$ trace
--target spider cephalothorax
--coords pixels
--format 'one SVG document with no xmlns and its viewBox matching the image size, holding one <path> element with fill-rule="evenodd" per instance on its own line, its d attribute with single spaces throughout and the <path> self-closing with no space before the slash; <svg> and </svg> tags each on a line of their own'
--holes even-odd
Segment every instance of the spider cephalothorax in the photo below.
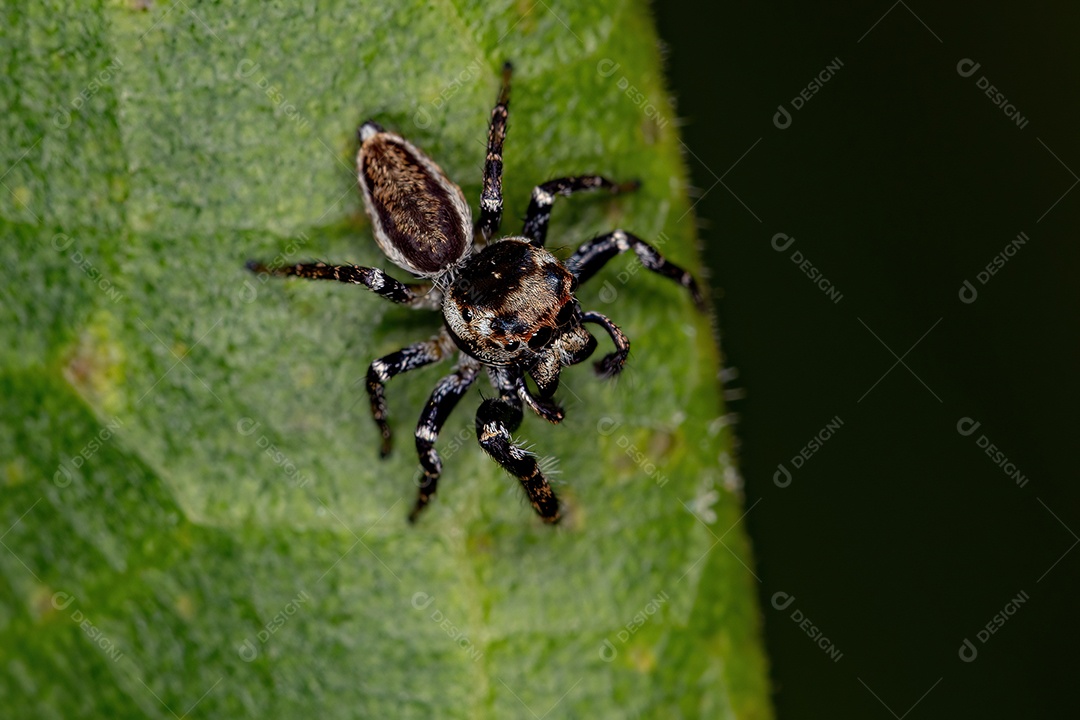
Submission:
<svg viewBox="0 0 1080 720">
<path fill-rule="evenodd" d="M 646 268 L 672 279 L 689 289 L 700 308 L 703 302 L 693 278 L 640 239 L 620 229 L 592 239 L 563 263 L 543 247 L 554 196 L 601 188 L 614 192 L 636 189 L 637 183 L 618 184 L 596 175 L 565 177 L 535 187 L 521 235 L 490 242 L 500 226 L 502 207 L 502 151 L 508 112 L 510 65 L 503 70 L 503 84 L 490 124 L 479 219 L 473 227 L 470 209 L 461 190 L 417 147 L 369 120 L 359 128 L 358 177 L 376 241 L 390 261 L 427 282 L 406 285 L 371 267 L 315 263 L 271 268 L 253 261 L 247 265 L 252 271 L 361 284 L 396 303 L 442 310 L 445 326 L 433 337 L 371 362 L 366 381 L 373 415 L 381 433 L 383 456 L 390 451 L 391 441 L 383 386 L 391 377 L 461 352 L 455 369 L 437 385 L 425 407 L 414 436 L 423 472 L 417 500 L 410 517 L 413 521 L 434 495 L 443 464 L 433 446 L 446 419 L 483 369 L 499 395 L 482 402 L 475 418 L 479 444 L 502 466 L 519 479 L 535 510 L 548 523 L 560 520 L 559 502 L 532 455 L 513 443 L 510 435 L 520 424 L 524 405 L 554 424 L 563 419 L 563 411 L 553 400 L 562 368 L 582 362 L 592 354 L 598 342 L 584 327 L 588 322 L 603 327 L 616 348 L 594 365 L 601 376 L 612 376 L 624 368 L 630 341 L 605 315 L 583 311 L 573 293 L 613 256 L 631 249 Z M 536 383 L 536 395 L 527 387 L 526 375 Z"/>
<path fill-rule="evenodd" d="M 508 238 L 485 248 L 465 262 L 447 293 L 443 308 L 447 329 L 452 339 L 462 351 L 490 366 L 516 366 L 528 372 L 537 383 L 542 397 L 549 398 L 554 393 L 559 368 L 573 363 L 567 357 L 577 357 L 587 348 L 589 354 L 595 347 L 595 340 L 581 327 L 582 313 L 573 293 L 577 287 L 577 279 L 554 255 L 522 238 Z"/>
</svg>

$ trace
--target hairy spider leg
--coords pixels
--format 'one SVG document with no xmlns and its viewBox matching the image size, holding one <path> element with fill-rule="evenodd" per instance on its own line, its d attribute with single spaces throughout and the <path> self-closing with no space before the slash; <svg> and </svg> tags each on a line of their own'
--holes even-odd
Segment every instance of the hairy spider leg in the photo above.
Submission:
<svg viewBox="0 0 1080 720">
<path fill-rule="evenodd" d="M 612 258 L 629 250 L 633 250 L 644 267 L 651 271 L 673 280 L 689 290 L 696 305 L 701 310 L 705 309 L 704 299 L 692 275 L 678 266 L 668 261 L 653 247 L 639 238 L 622 230 L 617 230 L 584 243 L 564 264 L 578 279 L 580 284 L 586 282 Z"/>
<path fill-rule="evenodd" d="M 409 522 L 415 522 L 421 511 L 425 508 L 436 491 L 442 468 L 442 462 L 434 446 L 444 423 L 476 378 L 481 366 L 476 360 L 462 355 L 462 360 L 452 373 L 441 380 L 432 393 L 422 413 L 415 432 L 416 449 L 424 472 L 420 479 L 416 503 L 409 516 Z"/>
<path fill-rule="evenodd" d="M 476 413 L 476 427 L 479 444 L 490 456 L 506 470 L 518 478 L 532 506 L 545 522 L 551 524 L 557 523 L 560 518 L 558 499 L 532 454 L 512 442 L 511 433 L 519 427 L 523 418 L 522 401 L 516 390 L 516 383 L 510 374 L 501 372 L 494 368 L 489 368 L 489 374 L 500 393 L 500 398 L 484 400 Z"/>
<path fill-rule="evenodd" d="M 480 214 L 474 230 L 474 235 L 483 245 L 499 230 L 503 208 L 502 185 L 502 172 L 503 168 L 502 151 L 506 134 L 512 65 L 507 61 L 502 68 L 502 85 L 497 102 L 492 111 L 489 129 L 487 151 L 484 168 L 483 183 L 480 205 Z"/>
<path fill-rule="evenodd" d="M 391 449 L 391 432 L 387 419 L 388 414 L 384 391 L 386 382 L 397 375 L 437 362 L 456 350 L 455 346 L 444 329 L 439 334 L 428 340 L 419 342 L 375 360 L 370 364 L 366 379 L 366 386 L 370 399 L 372 415 L 379 429 L 382 440 L 381 455 L 386 458 Z"/>
<path fill-rule="evenodd" d="M 618 326 L 605 316 L 596 312 L 585 312 L 582 318 L 582 323 L 592 323 L 600 325 L 605 329 L 611 338 L 616 348 L 616 352 L 610 353 L 594 363 L 595 371 L 602 377 L 611 377 L 619 373 L 624 367 L 629 353 L 630 343 L 627 337 Z"/>
<path fill-rule="evenodd" d="M 438 309 L 441 305 L 441 293 L 434 290 L 430 284 L 405 284 L 387 275 L 381 269 L 352 265 L 327 265 L 323 263 L 298 264 L 288 266 L 270 267 L 253 260 L 247 262 L 246 267 L 254 273 L 281 276 L 293 276 L 314 279 L 330 280 L 346 283 L 362 285 L 379 295 L 393 302 L 417 308 Z"/>
<path fill-rule="evenodd" d="M 569 196 L 578 192 L 600 189 L 606 189 L 614 194 L 636 190 L 641 185 L 637 180 L 624 183 L 618 183 L 597 175 L 584 175 L 554 179 L 537 186 L 533 189 L 523 228 L 522 234 L 538 247 L 544 246 L 552 208 L 556 196 Z"/>
</svg>

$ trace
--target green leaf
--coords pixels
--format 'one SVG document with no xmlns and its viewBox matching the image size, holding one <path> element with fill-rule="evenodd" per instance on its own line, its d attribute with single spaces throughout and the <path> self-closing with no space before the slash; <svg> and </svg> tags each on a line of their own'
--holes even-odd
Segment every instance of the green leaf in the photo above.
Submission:
<svg viewBox="0 0 1080 720">
<path fill-rule="evenodd" d="M 374 243 L 353 178 L 356 126 L 371 117 L 422 146 L 477 202 L 486 128 L 503 59 L 516 63 L 505 174 L 506 232 L 516 232 L 533 184 L 582 171 L 644 182 L 635 195 L 560 200 L 548 244 L 563 257 L 593 235 L 621 226 L 657 243 L 674 262 L 700 269 L 680 147 L 650 17 L 642 2 L 362 3 L 332 1 L 297 8 L 240 0 L 216 4 L 115 2 L 9 4 L 0 27 L 0 51 L 9 73 L 3 86 L 0 284 L 0 697 L 6 710 L 30 717 L 542 717 L 769 717 L 766 673 L 736 470 L 717 377 L 719 359 L 710 325 L 681 288 L 620 256 L 579 292 L 583 305 L 610 314 L 634 342 L 629 367 L 617 382 L 600 382 L 586 364 L 565 371 L 560 395 L 568 416 L 558 427 L 528 416 L 518 434 L 558 469 L 557 488 L 569 511 L 559 528 L 544 527 L 524 501 L 518 486 L 477 448 L 472 422 L 481 393 L 471 392 L 448 422 L 439 445 L 446 466 L 438 494 L 417 525 L 406 524 L 419 467 L 409 441 L 419 410 L 447 364 L 411 372 L 387 387 L 397 450 L 382 462 L 362 380 L 371 359 L 434 333 L 439 316 L 396 307 L 358 287 L 295 280 L 263 282 L 243 269 L 248 258 L 320 259 L 388 267 Z"/>
</svg>

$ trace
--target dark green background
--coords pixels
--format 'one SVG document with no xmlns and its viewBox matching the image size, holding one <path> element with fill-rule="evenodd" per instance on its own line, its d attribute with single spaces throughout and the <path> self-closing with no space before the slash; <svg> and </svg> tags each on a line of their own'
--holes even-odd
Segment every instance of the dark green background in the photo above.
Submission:
<svg viewBox="0 0 1080 720">
<path fill-rule="evenodd" d="M 1076 329 L 1079 189 L 1070 190 L 1080 169 L 1077 39 L 1080 10 L 1040 4 L 895 4 L 888 1 L 842 6 L 819 3 L 754 3 L 713 8 L 690 1 L 656 3 L 660 34 L 669 45 L 669 79 L 677 93 L 693 181 L 704 194 L 696 208 L 719 302 L 727 362 L 740 370 L 742 460 L 752 532 L 779 717 L 930 717 L 1053 717 L 1076 676 L 1078 550 L 1070 551 L 1080 530 L 1075 468 L 1078 347 Z M 782 490 L 772 475 L 837 414 L 845 424 Z M 844 66 L 780 131 L 772 116 L 837 56 Z M 987 285 L 977 285 L 976 274 L 1022 230 L 1031 239 Z M 797 248 L 844 294 L 835 305 L 787 258 Z M 1020 489 L 974 443 L 985 433 L 1030 480 Z M 1021 590 L 1031 599 L 984 645 L 974 635 Z M 1030 120 L 1021 130 L 975 86 L 983 74 Z M 806 614 L 844 654 L 835 663 L 790 619 L 795 608 Z M 901 356 L 940 318 L 940 322 L 904 360 L 938 399 L 900 364 L 858 402 L 896 360 L 859 319 Z M 981 289 L 974 304 L 962 304 L 957 294 L 965 278 Z M 980 649 L 975 662 L 961 663 L 957 651 L 966 636 Z M 773 251 L 769 241 L 779 231 L 797 238 L 786 254 Z M 971 438 L 958 435 L 956 422 L 967 415 L 983 423 Z M 772 608 L 769 599 L 781 590 L 797 598 L 785 612 Z M 955 68 L 963 57 L 982 63 L 975 75 L 963 79 Z"/>
</svg>

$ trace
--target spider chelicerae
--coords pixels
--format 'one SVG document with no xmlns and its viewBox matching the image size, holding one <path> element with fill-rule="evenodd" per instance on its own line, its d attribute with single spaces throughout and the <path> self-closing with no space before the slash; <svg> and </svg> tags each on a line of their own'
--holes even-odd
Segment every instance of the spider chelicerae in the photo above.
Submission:
<svg viewBox="0 0 1080 720">
<path fill-rule="evenodd" d="M 462 192 L 424 152 L 400 136 L 369 120 L 359 127 L 358 178 L 375 239 L 390 261 L 423 281 L 407 285 L 372 267 L 315 263 L 270 267 L 252 260 L 247 267 L 257 273 L 330 280 L 362 285 L 389 300 L 416 308 L 441 309 L 445 323 L 437 335 L 375 360 L 369 366 L 366 385 L 374 419 L 382 436 L 382 457 L 391 451 L 391 435 L 384 392 L 385 382 L 402 373 L 460 354 L 454 370 L 437 384 L 424 408 L 414 434 L 422 471 L 416 503 L 408 518 L 414 522 L 435 493 L 443 464 L 434 446 L 444 422 L 483 369 L 498 395 L 482 402 L 476 414 L 477 439 L 482 448 L 507 471 L 518 478 L 533 508 L 547 524 L 560 521 L 560 503 L 533 455 L 514 443 L 511 435 L 522 422 L 524 405 L 549 422 L 560 423 L 565 413 L 553 400 L 562 368 L 582 362 L 593 353 L 598 342 L 583 326 L 596 323 L 609 335 L 616 349 L 595 363 L 598 375 L 612 377 L 624 368 L 630 347 L 628 337 L 604 314 L 582 310 L 574 294 L 580 283 L 587 281 L 612 257 L 632 249 L 644 267 L 687 287 L 700 309 L 704 303 L 692 275 L 664 259 L 651 245 L 619 229 L 587 241 L 563 263 L 544 247 L 554 197 L 600 188 L 615 193 L 636 189 L 637 182 L 618 183 L 594 174 L 553 179 L 534 188 L 521 235 L 490 241 L 499 230 L 502 212 L 502 150 L 507 126 L 511 65 L 504 64 L 501 91 L 491 115 L 478 222 L 473 227 L 470 208 Z M 526 383 L 526 374 L 535 381 L 535 394 Z"/>
</svg>

